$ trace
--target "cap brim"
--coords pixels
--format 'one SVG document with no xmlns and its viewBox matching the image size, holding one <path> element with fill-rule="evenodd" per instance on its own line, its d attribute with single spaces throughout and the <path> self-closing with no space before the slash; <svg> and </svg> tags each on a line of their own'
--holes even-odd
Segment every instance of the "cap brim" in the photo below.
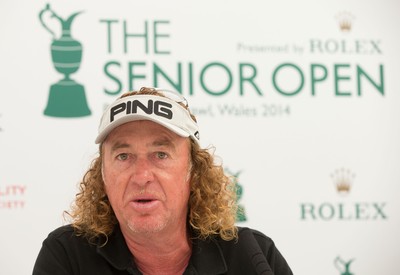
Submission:
<svg viewBox="0 0 400 275">
<path fill-rule="evenodd" d="M 188 137 L 191 135 L 184 130 L 176 126 L 169 123 L 165 123 L 164 121 L 155 119 L 151 117 L 139 115 L 137 114 L 131 114 L 121 118 L 120 118 L 113 123 L 109 124 L 97 137 L 95 141 L 96 145 L 104 141 L 107 136 L 115 129 L 123 124 L 135 121 L 145 120 L 152 121 L 165 127 L 178 135 L 182 137 Z"/>
</svg>

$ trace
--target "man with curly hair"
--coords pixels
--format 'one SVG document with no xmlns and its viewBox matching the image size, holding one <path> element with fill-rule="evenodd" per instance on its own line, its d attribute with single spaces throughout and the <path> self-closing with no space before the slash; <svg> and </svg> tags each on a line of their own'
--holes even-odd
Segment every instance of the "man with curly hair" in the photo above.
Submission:
<svg viewBox="0 0 400 275">
<path fill-rule="evenodd" d="M 221 165 L 216 163 L 210 150 L 201 148 L 199 144 L 199 131 L 196 119 L 191 113 L 184 98 L 176 92 L 145 87 L 138 91 L 126 93 L 109 106 L 102 116 L 96 141 L 99 146 L 99 155 L 84 176 L 74 203 L 67 214 L 72 222 L 52 232 L 44 241 L 33 270 L 33 275 L 78 274 L 242 274 L 291 275 L 291 270 L 271 239 L 256 230 L 235 227 L 235 219 L 237 210 L 235 184 L 225 173 Z"/>
</svg>

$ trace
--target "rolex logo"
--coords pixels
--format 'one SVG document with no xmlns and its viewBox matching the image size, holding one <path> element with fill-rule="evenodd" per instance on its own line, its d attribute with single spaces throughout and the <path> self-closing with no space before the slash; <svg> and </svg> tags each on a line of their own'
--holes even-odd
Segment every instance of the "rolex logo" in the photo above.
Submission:
<svg viewBox="0 0 400 275">
<path fill-rule="evenodd" d="M 347 12 L 342 12 L 337 14 L 336 18 L 338 22 L 340 30 L 343 32 L 350 32 L 352 28 L 353 20 L 354 22 L 354 17 L 351 13 Z"/>
<path fill-rule="evenodd" d="M 384 201 L 353 201 L 349 198 L 344 199 L 343 198 L 333 201 L 309 201 L 300 203 L 300 219 L 304 221 L 363 221 L 370 220 L 368 221 L 388 220 L 388 215 L 386 209 L 387 203 Z M 354 182 L 355 174 L 349 169 L 343 167 L 335 170 L 331 173 L 331 177 L 336 190 L 341 195 L 347 195 L 350 191 Z M 345 262 L 338 260 L 342 265 L 346 265 L 349 262 Z M 341 275 L 350 275 L 350 273 L 346 273 L 346 268 Z"/>
<path fill-rule="evenodd" d="M 340 169 L 336 169 L 331 175 L 333 182 L 338 193 L 342 194 L 346 194 L 350 192 L 351 187 L 355 177 L 355 174 L 350 171 L 349 169 L 341 168 Z"/>
</svg>

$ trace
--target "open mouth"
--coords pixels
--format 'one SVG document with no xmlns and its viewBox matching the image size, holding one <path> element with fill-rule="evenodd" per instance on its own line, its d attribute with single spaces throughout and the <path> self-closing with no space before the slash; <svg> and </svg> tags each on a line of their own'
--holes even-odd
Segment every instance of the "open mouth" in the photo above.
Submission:
<svg viewBox="0 0 400 275">
<path fill-rule="evenodd" d="M 138 199 L 140 200 L 136 200 L 136 202 L 141 203 L 148 203 L 153 201 L 155 200 L 149 199 Z"/>
<path fill-rule="evenodd" d="M 160 202 L 156 199 L 146 198 L 138 198 L 131 201 L 131 206 L 138 211 L 142 212 L 143 211 L 147 212 L 155 209 L 159 206 Z"/>
</svg>

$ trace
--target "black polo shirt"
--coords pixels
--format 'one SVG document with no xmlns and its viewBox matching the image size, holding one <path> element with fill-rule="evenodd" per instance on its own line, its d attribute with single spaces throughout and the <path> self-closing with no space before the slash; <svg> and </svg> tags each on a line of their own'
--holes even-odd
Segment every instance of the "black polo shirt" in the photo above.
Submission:
<svg viewBox="0 0 400 275">
<path fill-rule="evenodd" d="M 72 226 L 68 225 L 59 228 L 52 232 L 44 241 L 33 270 L 33 275 L 70 275 L 75 274 L 86 275 L 110 275 L 129 274 L 140 275 L 141 273 L 136 266 L 119 227 L 115 229 L 114 233 L 110 236 L 106 245 L 102 246 L 100 241 L 98 245 L 90 244 L 84 237 L 76 236 Z M 183 275 L 202 274 L 208 275 L 215 274 L 236 274 L 293 275 L 285 260 L 275 246 L 272 240 L 263 234 L 255 230 L 247 228 L 239 228 L 239 237 L 237 241 L 225 241 L 217 237 L 206 241 L 198 240 L 193 240 L 193 251 L 188 266 Z"/>
</svg>

